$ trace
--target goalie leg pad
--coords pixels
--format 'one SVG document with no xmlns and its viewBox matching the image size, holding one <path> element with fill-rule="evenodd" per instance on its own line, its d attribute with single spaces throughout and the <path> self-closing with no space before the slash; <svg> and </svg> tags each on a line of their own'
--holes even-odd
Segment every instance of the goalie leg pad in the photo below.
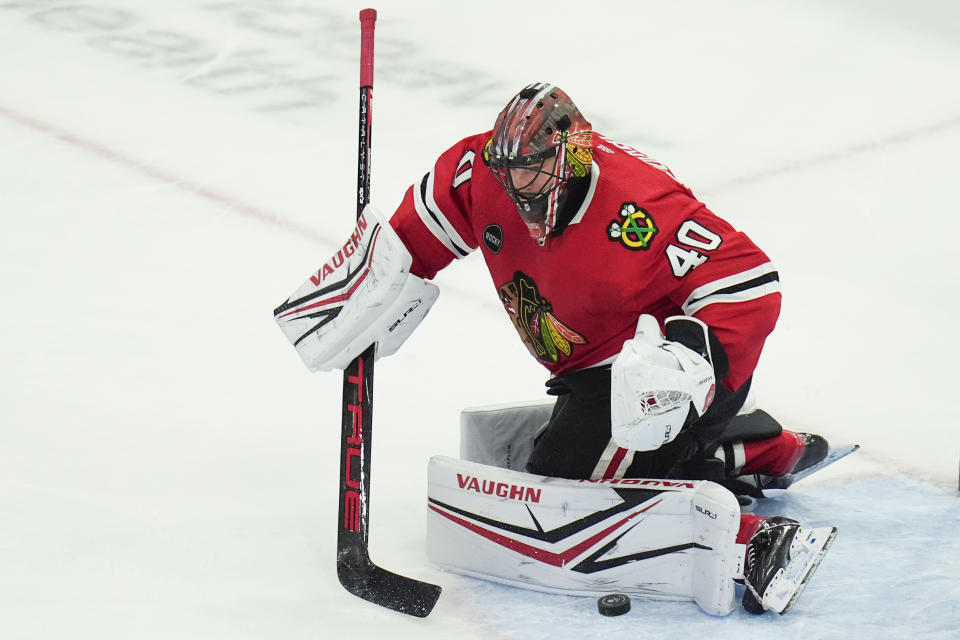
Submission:
<svg viewBox="0 0 960 640">
<path fill-rule="evenodd" d="M 762 409 L 756 409 L 748 413 L 737 414 L 729 421 L 719 441 L 720 444 L 735 442 L 763 440 L 779 436 L 783 429 L 779 422 Z"/>
<path fill-rule="evenodd" d="M 739 524 L 739 506 L 732 493 L 713 483 L 698 481 L 630 479 L 596 481 L 549 478 L 436 455 L 430 462 L 428 478 L 429 511 L 427 533 L 428 556 L 436 564 L 452 571 L 538 591 L 591 596 L 613 592 L 671 600 L 694 600 L 708 613 L 725 616 L 735 608 L 733 579 L 741 573 L 743 546 L 734 542 Z"/>
<path fill-rule="evenodd" d="M 460 457 L 465 460 L 507 469 L 523 471 L 533 449 L 536 436 L 549 420 L 554 409 L 554 400 L 519 403 L 508 405 L 496 405 L 467 408 L 460 413 Z"/>
</svg>

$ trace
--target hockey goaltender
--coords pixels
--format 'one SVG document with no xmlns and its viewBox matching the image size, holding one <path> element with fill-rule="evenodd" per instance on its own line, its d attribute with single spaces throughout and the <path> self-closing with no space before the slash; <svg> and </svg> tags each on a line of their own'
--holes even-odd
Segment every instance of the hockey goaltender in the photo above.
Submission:
<svg viewBox="0 0 960 640">
<path fill-rule="evenodd" d="M 448 569 L 531 589 L 573 594 L 621 593 L 659 598 L 693 600 L 715 616 L 731 613 L 742 584 L 742 606 L 751 613 L 785 612 L 793 605 L 836 536 L 835 527 L 807 527 L 788 517 L 751 515 L 740 508 L 837 458 L 820 435 L 790 432 L 753 404 L 749 386 L 765 341 L 777 322 L 782 295 L 777 271 L 769 257 L 746 236 L 712 212 L 662 164 L 632 148 L 596 132 L 568 95 L 554 85 L 534 82 L 511 98 L 490 130 L 463 138 L 440 155 L 431 171 L 408 189 L 390 221 L 368 205 L 348 241 L 275 311 L 276 320 L 311 371 L 339 370 L 375 342 L 377 358 L 394 353 L 428 312 L 439 291 L 430 281 L 444 267 L 480 249 L 504 309 L 528 351 L 551 372 L 546 391 L 556 400 L 463 411 L 461 458 L 435 457 L 430 464 L 428 550 L 431 560 Z"/>
</svg>

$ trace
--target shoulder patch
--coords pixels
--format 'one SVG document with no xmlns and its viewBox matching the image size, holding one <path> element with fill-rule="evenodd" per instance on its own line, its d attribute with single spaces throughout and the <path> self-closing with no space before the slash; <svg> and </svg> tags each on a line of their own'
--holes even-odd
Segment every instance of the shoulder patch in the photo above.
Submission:
<svg viewBox="0 0 960 640">
<path fill-rule="evenodd" d="M 618 242 L 628 249 L 636 251 L 648 249 L 658 231 L 654 220 L 650 213 L 640 207 L 634 202 L 627 202 L 622 204 L 619 213 L 619 218 L 611 222 L 606 231 L 610 240 Z"/>
<path fill-rule="evenodd" d="M 501 227 L 496 224 L 490 224 L 483 229 L 482 238 L 484 244 L 488 250 L 495 254 L 499 254 L 503 244 L 503 232 Z"/>
</svg>

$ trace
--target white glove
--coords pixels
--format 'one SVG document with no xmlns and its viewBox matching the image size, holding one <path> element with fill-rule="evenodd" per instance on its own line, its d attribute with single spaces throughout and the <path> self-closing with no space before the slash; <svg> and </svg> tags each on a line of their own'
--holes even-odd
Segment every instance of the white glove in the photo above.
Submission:
<svg viewBox="0 0 960 640">
<path fill-rule="evenodd" d="M 368 205 L 364 210 L 353 233 L 341 249 L 325 263 L 273 313 L 276 321 L 311 371 L 324 371 L 346 368 L 353 359 L 372 344 L 378 343 L 376 359 L 394 353 L 424 318 L 440 293 L 437 287 L 409 273 L 412 258 L 395 231 L 376 209 Z"/>
<path fill-rule="evenodd" d="M 700 417 L 714 400 L 715 378 L 712 365 L 707 359 L 682 344 L 665 340 L 656 319 L 649 315 L 640 315 L 635 337 L 626 341 L 611 370 L 611 416 L 612 436 L 619 446 L 632 450 L 647 451 L 656 449 L 676 438 L 684 424 L 692 406 Z M 706 337 L 707 326 L 693 318 L 683 318 L 701 324 Z"/>
</svg>

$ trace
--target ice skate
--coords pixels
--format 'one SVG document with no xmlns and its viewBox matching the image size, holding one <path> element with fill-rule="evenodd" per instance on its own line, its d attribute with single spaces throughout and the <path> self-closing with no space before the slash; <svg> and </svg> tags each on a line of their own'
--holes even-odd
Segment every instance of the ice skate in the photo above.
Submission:
<svg viewBox="0 0 960 640">
<path fill-rule="evenodd" d="M 779 515 L 767 519 L 760 525 L 747 547 L 744 574 L 745 591 L 742 602 L 744 609 L 753 614 L 760 614 L 767 610 L 774 611 L 781 615 L 787 612 L 798 598 L 834 540 L 837 530 L 833 527 L 808 528 L 791 519 Z"/>
<path fill-rule="evenodd" d="M 858 445 L 831 446 L 821 435 L 793 432 L 782 428 L 777 421 L 764 411 L 757 409 L 750 413 L 736 416 L 728 428 L 727 440 L 713 454 L 723 461 L 730 488 L 737 494 L 760 498 L 769 490 L 784 490 L 799 480 L 833 463 L 858 449 Z"/>
</svg>

